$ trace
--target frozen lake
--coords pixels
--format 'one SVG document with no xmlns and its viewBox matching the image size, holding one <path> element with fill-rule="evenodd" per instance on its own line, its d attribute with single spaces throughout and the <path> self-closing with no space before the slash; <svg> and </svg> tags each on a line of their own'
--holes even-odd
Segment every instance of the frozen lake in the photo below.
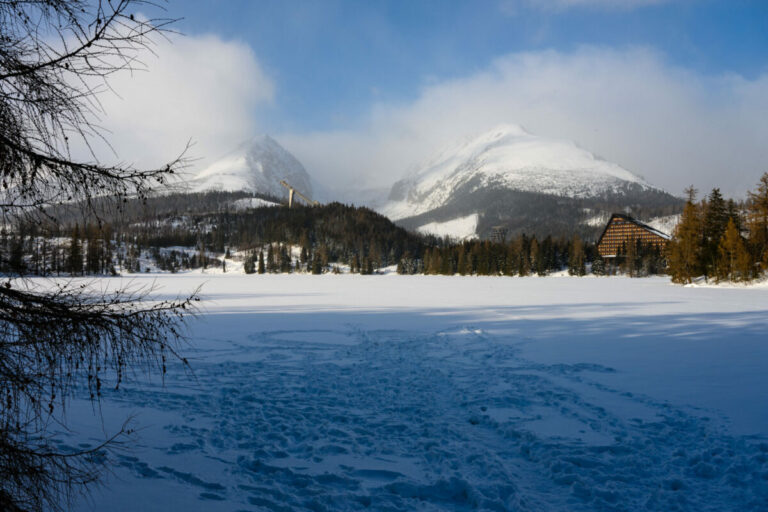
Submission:
<svg viewBox="0 0 768 512">
<path fill-rule="evenodd" d="M 68 415 L 77 434 L 59 433 L 62 445 L 94 444 L 132 415 L 138 431 L 124 449 L 113 454 L 117 464 L 105 484 L 75 510 L 211 511 L 494 510 L 537 511 L 568 510 L 768 510 L 768 288 L 730 289 L 682 288 L 660 278 L 498 278 L 418 276 L 200 275 L 136 276 L 136 283 L 156 282 L 159 295 L 187 294 L 202 284 L 203 312 L 191 325 L 192 344 L 184 350 L 194 373 L 172 364 L 165 385 L 142 376 L 104 397 L 104 426 L 85 402 L 74 402 Z"/>
</svg>

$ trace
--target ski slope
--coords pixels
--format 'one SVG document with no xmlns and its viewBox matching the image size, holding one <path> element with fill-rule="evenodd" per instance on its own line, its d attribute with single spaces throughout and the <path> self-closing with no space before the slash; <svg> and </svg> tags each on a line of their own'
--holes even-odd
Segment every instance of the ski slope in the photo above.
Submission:
<svg viewBox="0 0 768 512">
<path fill-rule="evenodd" d="M 583 511 L 605 510 L 758 511 L 768 507 L 768 287 L 730 289 L 677 287 L 662 279 L 538 277 L 521 278 L 413 276 L 188 274 L 136 276 L 135 283 L 155 283 L 162 296 L 175 296 L 203 285 L 203 312 L 191 327 L 191 345 L 184 350 L 194 373 L 172 364 L 164 384 L 138 374 L 133 383 L 107 393 L 102 405 L 105 421 L 95 420 L 87 401 L 75 401 L 68 414 L 75 432 L 59 432 L 62 447 L 93 446 L 132 414 L 138 431 L 127 446 L 112 455 L 116 465 L 106 485 L 75 505 L 76 511 L 355 511 L 448 510 Z M 104 279 L 103 287 L 116 286 L 118 279 Z"/>
<path fill-rule="evenodd" d="M 444 222 L 434 222 L 423 225 L 416 229 L 417 232 L 427 235 L 431 235 L 439 237 L 447 237 L 459 240 L 467 240 L 477 237 L 477 227 L 479 220 L 479 214 L 474 213 L 467 216 L 461 217 Z"/>
</svg>

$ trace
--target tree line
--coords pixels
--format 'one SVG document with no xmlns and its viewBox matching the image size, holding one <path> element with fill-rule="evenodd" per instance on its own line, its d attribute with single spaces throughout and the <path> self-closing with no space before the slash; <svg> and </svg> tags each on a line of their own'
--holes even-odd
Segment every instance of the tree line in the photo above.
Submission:
<svg viewBox="0 0 768 512">
<path fill-rule="evenodd" d="M 321 206 L 285 208 L 265 207 L 242 211 L 220 211 L 168 219 L 146 219 L 128 224 L 103 222 L 65 226 L 20 220 L 14 228 L 0 230 L 0 273 L 8 275 L 114 275 L 120 272 L 141 272 L 147 269 L 146 262 L 151 259 L 158 269 L 171 272 L 226 264 L 236 251 L 240 252 L 246 273 L 271 273 L 304 272 L 316 274 L 339 271 L 338 264 L 347 265 L 352 273 L 371 274 L 384 267 L 397 265 L 398 272 L 405 274 L 543 275 L 568 267 L 577 275 L 585 274 L 586 264 L 594 258 L 594 246 L 577 236 L 572 239 L 521 235 L 504 243 L 477 240 L 461 241 L 415 234 L 395 225 L 388 219 L 369 209 L 333 203 Z"/>
<path fill-rule="evenodd" d="M 725 200 L 717 187 L 701 200 L 696 200 L 697 191 L 691 186 L 687 191 L 687 200 L 679 223 L 668 246 L 668 272 L 675 283 L 690 283 L 698 277 L 720 281 L 725 280 L 743 282 L 752 280 L 763 275 L 768 268 L 768 172 L 760 178 L 755 190 L 748 192 L 747 200 L 740 206 L 733 199 Z"/>
<path fill-rule="evenodd" d="M 668 273 L 676 283 L 688 283 L 701 276 L 718 280 L 747 281 L 762 275 L 768 267 L 768 172 L 743 204 L 723 197 L 717 187 L 699 201 L 691 187 L 683 212 L 666 250 L 636 240 L 627 240 L 615 258 L 601 259 L 594 244 L 576 235 L 572 238 L 520 234 L 506 242 L 475 240 L 459 241 L 415 234 L 393 224 L 389 219 L 369 209 L 334 203 L 320 206 L 270 207 L 231 211 L 226 202 L 232 198 L 218 194 L 195 196 L 197 204 L 206 204 L 206 212 L 195 213 L 188 202 L 177 196 L 162 213 L 178 215 L 156 216 L 159 206 L 141 215 L 137 205 L 128 202 L 129 216 L 115 217 L 109 222 L 48 226 L 39 222 L 20 221 L 15 229 L 0 231 L 0 272 L 7 274 L 62 275 L 114 275 L 117 271 L 140 272 L 142 255 L 163 271 L 176 271 L 224 264 L 235 249 L 243 254 L 245 273 L 339 272 L 335 264 L 346 264 L 353 273 L 370 274 L 385 266 L 396 265 L 400 274 L 485 275 L 544 275 L 567 268 L 572 275 L 584 275 L 589 267 L 597 276 L 621 272 L 632 277 Z"/>
<path fill-rule="evenodd" d="M 398 262 L 397 271 L 401 274 L 454 275 L 502 275 L 511 276 L 544 275 L 567 268 L 572 275 L 585 275 L 587 271 L 586 265 L 595 253 L 593 244 L 587 244 L 576 235 L 571 240 L 548 236 L 540 240 L 535 236 L 528 236 L 523 234 L 506 242 L 498 242 L 475 240 L 469 240 L 457 243 L 447 240 L 437 244 L 424 246 L 418 254 L 407 254 Z"/>
</svg>

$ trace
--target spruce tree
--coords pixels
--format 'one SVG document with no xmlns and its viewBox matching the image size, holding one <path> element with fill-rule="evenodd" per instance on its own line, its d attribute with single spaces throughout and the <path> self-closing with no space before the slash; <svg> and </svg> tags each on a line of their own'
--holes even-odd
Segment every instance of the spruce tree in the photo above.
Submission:
<svg viewBox="0 0 768 512">
<path fill-rule="evenodd" d="M 12 238 L 10 253 L 8 259 L 8 269 L 11 273 L 22 275 L 25 270 L 24 256 L 23 243 L 23 234 L 21 234 Z"/>
<path fill-rule="evenodd" d="M 747 205 L 747 212 L 748 214 L 747 225 L 749 232 L 749 242 L 754 261 L 760 264 L 761 271 L 768 270 L 768 171 L 761 177 L 755 192 L 748 192 L 749 199 Z"/>
<path fill-rule="evenodd" d="M 584 276 L 586 273 L 586 267 L 585 263 L 586 257 L 583 242 L 579 236 L 575 235 L 571 244 L 571 247 L 568 264 L 568 273 L 571 275 Z"/>
<path fill-rule="evenodd" d="M 74 229 L 73 229 L 70 242 L 68 262 L 68 269 L 71 275 L 81 275 L 83 271 L 83 261 L 80 238 L 79 229 L 78 225 L 75 225 Z"/>
<path fill-rule="evenodd" d="M 531 271 L 534 272 L 538 271 L 540 264 L 540 251 L 538 241 L 534 236 L 530 243 L 530 259 Z"/>
<path fill-rule="evenodd" d="M 601 276 L 606 274 L 606 267 L 605 260 L 598 254 L 596 254 L 592 262 L 591 270 L 593 274 Z"/>
<path fill-rule="evenodd" d="M 518 255 L 518 274 L 522 277 L 529 275 L 531 266 L 530 265 L 529 253 L 530 249 L 528 240 L 525 234 L 522 234 L 516 242 L 516 251 Z"/>
<path fill-rule="evenodd" d="M 249 252 L 244 261 L 243 269 L 245 274 L 252 274 L 256 271 L 254 259 L 254 252 Z"/>
<path fill-rule="evenodd" d="M 701 252 L 703 243 L 701 214 L 699 206 L 695 202 L 696 190 L 692 186 L 687 190 L 688 198 L 679 222 L 668 245 L 668 256 L 669 272 L 674 283 L 691 283 L 693 279 L 701 274 Z"/>
<path fill-rule="evenodd" d="M 743 229 L 743 223 L 741 215 L 739 208 L 736 203 L 733 199 L 728 199 L 726 207 L 728 219 L 733 221 L 738 232 L 741 233 Z"/>
<path fill-rule="evenodd" d="M 703 223 L 702 227 L 703 235 L 703 244 L 701 253 L 702 263 L 702 270 L 707 276 L 715 274 L 719 253 L 719 245 L 727 226 L 729 217 L 727 205 L 718 188 L 714 188 L 711 192 L 707 200 L 703 205 Z"/>
<path fill-rule="evenodd" d="M 457 266 L 457 270 L 460 275 L 466 275 L 466 253 L 463 245 L 458 249 Z"/>
<path fill-rule="evenodd" d="M 98 235 L 96 231 L 95 226 L 86 224 L 85 228 L 86 240 L 86 273 L 91 274 L 96 274 L 100 272 L 100 253 L 101 249 L 98 240 Z"/>
<path fill-rule="evenodd" d="M 286 273 L 290 273 L 292 270 L 292 262 L 291 258 L 289 254 L 289 247 L 286 245 L 280 245 L 280 272 Z"/>
<path fill-rule="evenodd" d="M 322 268 L 323 273 L 329 267 L 329 263 L 330 259 L 328 247 L 324 244 L 320 246 L 318 251 L 320 263 Z"/>
<path fill-rule="evenodd" d="M 627 238 L 626 242 L 623 245 L 624 249 L 623 254 L 623 260 L 621 266 L 621 270 L 630 277 L 637 277 L 638 244 L 639 240 L 635 238 Z"/>
<path fill-rule="evenodd" d="M 258 274 L 263 274 L 265 273 L 265 269 L 264 254 L 262 250 L 259 251 L 258 262 Z"/>
<path fill-rule="evenodd" d="M 748 280 L 751 276 L 751 259 L 744 242 L 733 220 L 729 219 L 726 229 L 719 246 L 719 262 L 717 275 L 718 279 L 725 279 L 733 281 L 739 281 Z"/>
<path fill-rule="evenodd" d="M 273 244 L 269 243 L 267 249 L 266 262 L 267 268 L 267 272 L 272 273 L 276 273 L 278 268 L 275 259 L 275 253 L 273 248 Z"/>
<path fill-rule="evenodd" d="M 323 273 L 323 269 L 321 260 L 317 252 L 314 256 L 313 260 L 311 262 L 311 270 L 312 274 L 317 275 L 321 274 Z"/>
</svg>

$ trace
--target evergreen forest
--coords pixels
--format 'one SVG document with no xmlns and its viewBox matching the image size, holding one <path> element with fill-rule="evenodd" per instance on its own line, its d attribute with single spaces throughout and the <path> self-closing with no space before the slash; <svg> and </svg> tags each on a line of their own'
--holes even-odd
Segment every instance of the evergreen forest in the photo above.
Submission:
<svg viewBox="0 0 768 512">
<path fill-rule="evenodd" d="M 25 216 L 0 230 L 0 272 L 6 275 L 72 276 L 93 275 L 113 275 L 158 270 L 172 272 L 219 266 L 224 272 L 234 262 L 242 263 L 245 273 L 340 272 L 343 265 L 351 273 L 374 274 L 383 268 L 396 266 L 399 274 L 541 276 L 567 269 L 570 275 L 609 275 L 620 273 L 634 277 L 668 273 L 676 283 L 689 283 L 698 278 L 744 282 L 762 276 L 768 266 L 768 172 L 744 202 L 724 198 L 717 187 L 699 201 L 691 188 L 680 220 L 665 251 L 637 240 L 627 240 L 616 258 L 602 259 L 596 251 L 596 240 L 537 233 L 521 233 L 507 239 L 458 241 L 410 232 L 368 208 L 340 204 L 243 207 L 252 196 L 245 193 L 215 192 L 196 194 L 174 194 L 126 201 L 119 209 L 93 208 L 86 215 L 74 205 L 35 217 Z M 280 199 L 263 197 L 258 199 L 279 204 Z"/>
</svg>

